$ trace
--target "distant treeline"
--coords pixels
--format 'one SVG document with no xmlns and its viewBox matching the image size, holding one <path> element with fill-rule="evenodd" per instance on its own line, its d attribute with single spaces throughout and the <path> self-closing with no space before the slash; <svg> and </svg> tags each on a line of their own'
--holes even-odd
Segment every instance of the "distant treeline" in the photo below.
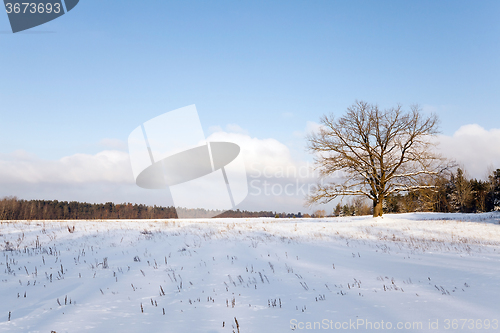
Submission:
<svg viewBox="0 0 500 333">
<path fill-rule="evenodd" d="M 500 211 L 500 169 L 493 171 L 486 181 L 468 178 L 463 170 L 459 168 L 457 170 L 446 177 L 437 178 L 425 184 L 431 187 L 412 192 L 388 196 L 384 203 L 384 213 L 427 212 L 451 212 L 474 213 L 494 211 Z M 344 204 L 338 204 L 334 210 L 333 215 L 337 216 L 356 215 L 364 215 L 371 214 L 372 207 L 364 200 L 360 198 L 349 201 Z"/>
<path fill-rule="evenodd" d="M 402 195 L 388 197 L 386 210 L 390 212 L 421 211 L 440 212 L 451 212 L 476 213 L 494 211 L 500 210 L 500 169 L 493 171 L 486 181 L 468 178 L 464 170 L 459 168 L 448 177 L 439 178 L 427 185 L 434 185 L 434 189 L 427 189 L 409 193 Z"/>
<path fill-rule="evenodd" d="M 129 203 L 117 204 L 110 202 L 103 204 L 60 201 L 54 200 L 22 200 L 15 197 L 8 197 L 0 200 L 0 220 L 61 220 L 78 219 L 83 220 L 106 219 L 168 219 L 177 218 L 176 210 L 172 207 L 150 206 L 142 204 L 133 204 Z M 218 217 L 231 218 L 258 217 L 275 217 L 276 213 L 269 211 L 252 212 L 248 211 L 240 211 L 239 209 L 235 211 L 230 210 L 223 213 Z M 201 218 L 209 216 L 213 216 L 213 211 L 209 211 L 202 209 L 189 209 L 190 215 Z M 278 215 L 285 217 L 292 217 L 294 214 L 287 214 L 283 213 Z"/>
<path fill-rule="evenodd" d="M 459 212 L 472 213 L 494 211 L 500 211 L 500 169 L 493 171 L 486 181 L 474 179 L 468 179 L 465 172 L 461 168 L 447 177 L 443 177 L 429 181 L 428 185 L 433 187 L 412 192 L 388 196 L 384 203 L 384 213 L 421 212 Z M 172 207 L 151 206 L 131 203 L 117 204 L 110 202 L 103 204 L 60 201 L 54 200 L 21 200 L 14 197 L 8 197 L 0 200 L 0 220 L 60 220 L 79 219 L 83 220 L 106 219 L 168 219 L 177 218 L 176 210 Z M 318 210 L 313 214 L 304 214 L 278 213 L 270 211 L 253 212 L 244 210 L 230 210 L 222 213 L 217 217 L 231 218 L 274 217 L 289 218 L 336 216 L 365 215 L 372 214 L 373 207 L 365 200 L 360 198 L 337 204 L 333 211 Z M 214 216 L 214 212 L 203 209 L 183 209 L 189 211 L 189 215 L 198 218 L 203 218 Z"/>
</svg>

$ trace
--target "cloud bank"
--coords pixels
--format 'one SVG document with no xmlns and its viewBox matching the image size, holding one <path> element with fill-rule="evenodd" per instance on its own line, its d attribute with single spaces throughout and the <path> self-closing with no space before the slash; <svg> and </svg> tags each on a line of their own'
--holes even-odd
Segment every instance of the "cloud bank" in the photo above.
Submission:
<svg viewBox="0 0 500 333">
<path fill-rule="evenodd" d="M 169 190 L 144 190 L 135 185 L 127 152 L 110 148 L 94 155 L 86 154 L 76 154 L 56 160 L 45 160 L 27 152 L 17 151 L 10 154 L 0 155 L 0 197 L 13 195 L 25 199 L 40 199 L 75 200 L 93 202 L 129 202 L 162 205 L 173 205 Z M 276 139 L 270 138 L 261 139 L 249 136 L 239 125 L 232 124 L 224 129 L 218 127 L 207 139 L 211 141 L 226 141 L 238 143 L 244 158 L 249 184 L 249 195 L 239 207 L 239 209 L 285 211 L 289 212 L 310 211 L 304 207 L 305 196 L 316 179 L 316 175 L 312 170 L 311 160 L 307 161 L 294 158 L 289 147 Z M 471 177 L 485 179 L 489 171 L 500 167 L 500 129 L 487 130 L 476 124 L 461 126 L 452 136 L 441 135 L 437 137 L 439 143 L 438 148 L 445 157 L 454 159 L 465 168 Z M 301 135 L 318 129 L 318 124 L 309 122 Z M 106 145 L 120 149 L 119 140 L 105 139 Z"/>
<path fill-rule="evenodd" d="M 438 135 L 439 146 L 438 147 L 443 156 L 456 160 L 468 173 L 471 177 L 479 179 L 486 179 L 488 173 L 493 169 L 500 168 L 500 129 L 493 129 L 487 130 L 476 124 L 471 124 L 460 127 L 452 136 Z"/>
</svg>

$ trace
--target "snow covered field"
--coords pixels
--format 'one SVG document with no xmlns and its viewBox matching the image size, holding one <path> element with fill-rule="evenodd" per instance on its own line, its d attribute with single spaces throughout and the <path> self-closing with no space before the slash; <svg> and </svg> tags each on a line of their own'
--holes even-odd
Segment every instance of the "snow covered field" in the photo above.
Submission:
<svg viewBox="0 0 500 333">
<path fill-rule="evenodd" d="M 415 214 L 386 215 L 382 218 L 356 217 L 313 219 L 247 219 L 104 221 L 3 221 L 0 225 L 0 332 L 241 332 L 340 331 L 374 332 L 388 329 L 407 332 L 494 332 L 500 330 L 500 213 L 448 214 Z"/>
</svg>

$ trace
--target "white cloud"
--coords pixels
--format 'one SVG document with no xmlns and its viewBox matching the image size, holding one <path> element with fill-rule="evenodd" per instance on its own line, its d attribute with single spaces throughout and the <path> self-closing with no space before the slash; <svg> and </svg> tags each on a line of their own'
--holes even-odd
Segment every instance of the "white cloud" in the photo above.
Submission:
<svg viewBox="0 0 500 333">
<path fill-rule="evenodd" d="M 264 139 L 253 138 L 247 135 L 239 133 L 217 132 L 211 135 L 206 139 L 209 141 L 222 141 L 233 142 L 239 145 L 247 167 L 247 172 L 252 172 L 252 170 L 258 170 L 262 167 L 275 168 L 282 168 L 294 164 L 288 147 L 275 139 L 270 138 Z"/>
<path fill-rule="evenodd" d="M 239 208 L 251 210 L 272 210 L 294 212 L 309 210 L 304 207 L 305 197 L 311 184 L 315 183 L 317 178 L 310 165 L 306 161 L 294 159 L 288 146 L 273 138 L 261 139 L 238 133 L 218 132 L 208 137 L 208 141 L 224 141 L 233 142 L 239 145 L 246 165 L 249 187 L 249 195 Z"/>
<path fill-rule="evenodd" d="M 17 151 L 11 154 L 0 157 L 0 183 L 29 183 L 33 184 L 40 183 L 71 184 L 98 182 L 129 183 L 133 183 L 128 153 L 115 150 L 106 150 L 94 155 L 84 154 L 77 154 L 65 157 L 55 161 L 45 160 L 23 151 Z"/>
<path fill-rule="evenodd" d="M 109 138 L 105 138 L 98 142 L 98 145 L 108 149 L 115 150 L 121 150 L 126 151 L 127 149 L 127 143 L 119 139 Z"/>
<path fill-rule="evenodd" d="M 80 200 L 94 202 L 103 202 L 107 201 L 122 202 L 126 201 L 149 204 L 166 205 L 173 204 L 169 191 L 145 190 L 136 186 L 132 174 L 128 153 L 117 150 L 105 150 L 94 155 L 84 154 L 75 154 L 55 161 L 45 160 L 24 151 L 17 151 L 7 155 L 0 155 L 0 196 L 13 195 L 23 198 L 70 200 Z M 310 184 L 315 183 L 317 178 L 304 158 L 291 153 L 290 147 L 273 138 L 262 139 L 249 136 L 240 126 L 228 126 L 232 131 L 224 131 L 219 127 L 207 139 L 211 141 L 226 141 L 238 144 L 245 162 L 248 177 L 250 194 L 239 208 L 252 210 L 307 211 L 303 206 Z M 455 159 L 465 167 L 471 177 L 483 178 L 490 167 L 500 168 L 500 129 L 487 130 L 478 125 L 464 125 L 451 136 L 442 135 L 438 136 L 440 151 L 447 157 Z M 308 122 L 302 133 L 302 140 L 306 133 L 317 131 L 321 125 L 314 122 Z"/>
<path fill-rule="evenodd" d="M 307 121 L 305 129 L 302 131 L 294 131 L 293 133 L 294 137 L 304 139 L 309 135 L 315 133 L 319 132 L 320 129 L 324 126 L 316 122 L 311 121 Z"/>
<path fill-rule="evenodd" d="M 493 129 L 487 130 L 476 124 L 471 124 L 460 127 L 452 136 L 438 135 L 439 147 L 442 154 L 446 157 L 454 159 L 465 168 L 472 178 L 485 179 L 489 168 L 500 168 L 500 129 Z"/>
<path fill-rule="evenodd" d="M 210 134 L 216 133 L 219 132 L 223 132 L 236 133 L 248 135 L 248 131 L 244 129 L 237 124 L 228 124 L 225 126 L 225 130 L 220 126 L 216 125 L 214 126 L 210 126 L 209 129 Z"/>
<path fill-rule="evenodd" d="M 248 131 L 240 127 L 239 125 L 235 124 L 229 124 L 225 126 L 226 130 L 226 131 L 232 133 L 236 133 L 248 135 Z"/>
<path fill-rule="evenodd" d="M 220 126 L 216 125 L 218 126 L 210 126 L 209 128 L 209 132 L 211 133 L 218 132 L 222 132 L 223 130 Z"/>
<path fill-rule="evenodd" d="M 248 135 L 248 131 L 237 124 L 227 124 L 224 128 L 224 129 L 220 126 L 216 125 L 214 126 L 210 126 L 208 129 L 209 133 L 211 134 L 219 132 L 223 132 L 236 133 Z"/>
<path fill-rule="evenodd" d="M 306 126 L 306 131 L 307 133 L 318 132 L 322 127 L 323 129 L 324 125 L 314 122 L 310 121 L 307 121 Z"/>
<path fill-rule="evenodd" d="M 487 130 L 476 124 L 468 124 L 460 127 L 452 136 L 442 135 L 437 135 L 438 149 L 445 157 L 456 160 L 468 173 L 471 177 L 481 179 L 486 179 L 488 172 L 493 168 L 495 169 L 500 168 L 500 129 L 493 129 Z M 305 131 L 297 131 L 292 134 L 296 137 L 305 139 L 306 135 L 319 131 L 322 125 L 315 122 L 307 121 Z M 446 109 L 450 107 L 445 106 L 437 107 L 425 105 L 424 109 L 429 112 L 435 112 L 441 109 Z"/>
<path fill-rule="evenodd" d="M 45 160 L 24 151 L 19 151 L 6 155 L 0 155 L 0 196 L 14 195 L 26 199 L 40 199 L 75 200 L 94 202 L 132 202 L 170 206 L 173 202 L 168 190 L 146 190 L 135 186 L 128 153 L 116 150 L 106 150 L 94 155 L 84 154 L 76 154 L 53 161 Z M 206 138 L 210 141 L 223 141 L 234 142 L 240 146 L 249 181 L 256 180 L 247 199 L 238 207 L 242 209 L 255 210 L 304 211 L 303 204 L 304 200 L 303 187 L 297 188 L 306 181 L 315 182 L 306 163 L 292 159 L 289 147 L 273 138 L 262 139 L 250 137 L 238 126 L 228 126 L 233 132 L 219 130 Z M 260 188 L 262 194 L 256 195 L 255 186 Z"/>
</svg>

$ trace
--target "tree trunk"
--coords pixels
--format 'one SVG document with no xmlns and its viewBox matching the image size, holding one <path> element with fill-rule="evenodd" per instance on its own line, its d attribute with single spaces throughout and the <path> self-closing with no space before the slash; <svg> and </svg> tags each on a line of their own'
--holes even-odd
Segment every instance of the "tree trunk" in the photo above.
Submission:
<svg viewBox="0 0 500 333">
<path fill-rule="evenodd" d="M 383 213 L 383 198 L 379 198 L 378 200 L 373 200 L 373 217 L 381 217 Z"/>
</svg>

